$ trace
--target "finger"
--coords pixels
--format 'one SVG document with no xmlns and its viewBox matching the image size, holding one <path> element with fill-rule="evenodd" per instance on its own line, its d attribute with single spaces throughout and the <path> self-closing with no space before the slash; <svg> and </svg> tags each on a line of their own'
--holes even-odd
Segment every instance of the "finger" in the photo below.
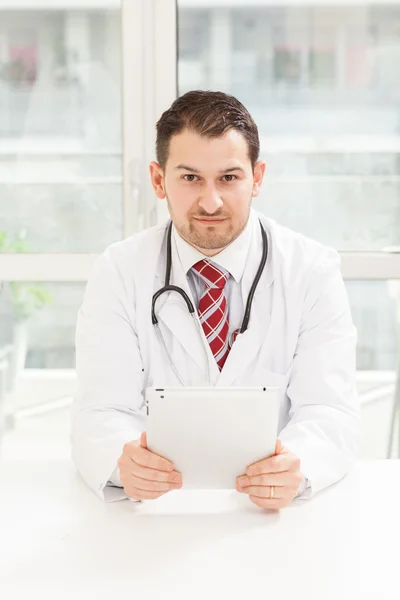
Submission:
<svg viewBox="0 0 400 600">
<path fill-rule="evenodd" d="M 174 470 L 174 466 L 171 462 L 164 458 L 140 446 L 135 448 L 135 450 L 131 456 L 134 461 L 144 467 L 156 469 L 170 472 Z"/>
<path fill-rule="evenodd" d="M 143 431 L 140 438 L 140 446 L 147 449 L 147 432 L 145 431 Z"/>
<path fill-rule="evenodd" d="M 254 496 L 249 496 L 250 500 L 255 504 L 260 507 L 272 510 L 278 510 L 285 507 L 289 506 L 291 502 L 284 499 L 271 499 L 271 500 Z"/>
<path fill-rule="evenodd" d="M 271 499 L 271 486 L 267 485 L 252 485 L 242 489 L 241 493 L 249 496 L 253 496 L 269 500 L 270 499 L 272 500 L 276 498 L 280 500 L 293 500 L 297 492 L 293 488 L 283 487 L 274 487 L 274 495 Z"/>
<path fill-rule="evenodd" d="M 156 499 L 168 492 L 156 492 L 146 491 L 140 490 L 136 488 L 128 486 L 124 488 L 125 493 L 131 498 L 139 500 Z"/>
<path fill-rule="evenodd" d="M 121 481 L 129 481 L 133 476 L 152 481 L 176 483 L 182 482 L 182 478 L 181 474 L 175 470 L 171 471 L 162 471 L 141 466 L 124 453 L 118 461 L 118 465 L 120 472 Z"/>
<path fill-rule="evenodd" d="M 270 499 L 271 497 L 271 486 L 251 486 L 242 489 L 242 493 L 248 494 L 250 496 L 261 497 L 259 498 Z M 285 487 L 274 487 L 274 497 L 271 499 L 292 499 L 294 496 L 291 490 Z"/>
<path fill-rule="evenodd" d="M 138 477 L 134 476 L 131 479 L 131 484 L 137 489 L 144 491 L 151 491 L 166 492 L 175 489 L 179 489 L 182 485 L 181 483 L 167 482 L 151 481 L 147 479 L 142 479 Z"/>
<path fill-rule="evenodd" d="M 277 455 L 280 454 L 283 448 L 283 446 L 281 441 L 278 437 L 276 444 L 275 454 Z"/>
<path fill-rule="evenodd" d="M 242 476 L 237 479 L 237 483 L 243 488 L 254 485 L 265 486 L 276 486 L 281 487 L 285 486 L 298 489 L 299 486 L 302 480 L 302 475 L 298 472 L 288 472 L 279 473 L 263 474 L 250 477 L 246 476 Z"/>
<path fill-rule="evenodd" d="M 130 471 L 132 475 L 140 478 L 152 481 L 165 482 L 178 482 L 182 480 L 181 474 L 174 470 L 172 472 L 166 471 L 162 471 L 155 469 L 144 467 L 132 461 L 129 467 Z"/>
<path fill-rule="evenodd" d="M 277 473 L 289 471 L 298 471 L 300 468 L 300 460 L 293 454 L 290 453 L 286 454 L 282 454 L 273 456 L 253 464 L 246 469 L 246 475 L 253 476 L 268 473 Z"/>
</svg>

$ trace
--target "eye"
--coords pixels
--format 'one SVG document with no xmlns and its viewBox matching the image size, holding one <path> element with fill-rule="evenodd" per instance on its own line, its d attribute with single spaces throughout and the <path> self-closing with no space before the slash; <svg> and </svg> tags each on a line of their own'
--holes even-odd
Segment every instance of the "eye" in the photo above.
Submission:
<svg viewBox="0 0 400 600">
<path fill-rule="evenodd" d="M 197 176 L 193 174 L 185 174 L 184 176 L 183 174 L 183 179 L 186 181 L 195 181 L 192 179 L 189 180 L 184 178 L 188 177 L 193 178 Z"/>
<path fill-rule="evenodd" d="M 229 182 L 234 180 L 238 178 L 234 175 L 229 174 L 222 176 L 226 178 L 226 177 L 233 178 L 228 180 L 227 181 Z"/>
</svg>

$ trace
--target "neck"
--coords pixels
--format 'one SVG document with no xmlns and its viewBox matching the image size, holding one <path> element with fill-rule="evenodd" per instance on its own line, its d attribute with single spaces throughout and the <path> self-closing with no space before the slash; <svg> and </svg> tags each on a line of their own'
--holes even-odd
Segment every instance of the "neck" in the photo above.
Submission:
<svg viewBox="0 0 400 600">
<path fill-rule="evenodd" d="M 230 245 L 242 234 L 246 227 L 249 222 L 250 216 L 250 212 L 246 222 L 242 228 L 229 243 L 222 247 L 209 249 L 210 248 L 204 248 L 193 243 L 183 235 L 177 229 L 178 235 L 194 248 L 206 256 L 211 258 L 211 257 L 215 256 L 221 252 Z"/>
<path fill-rule="evenodd" d="M 206 249 L 195 245 L 188 242 L 191 245 L 196 249 L 203 254 L 208 257 L 212 257 L 218 254 L 228 246 L 226 246 L 216 249 Z"/>
</svg>

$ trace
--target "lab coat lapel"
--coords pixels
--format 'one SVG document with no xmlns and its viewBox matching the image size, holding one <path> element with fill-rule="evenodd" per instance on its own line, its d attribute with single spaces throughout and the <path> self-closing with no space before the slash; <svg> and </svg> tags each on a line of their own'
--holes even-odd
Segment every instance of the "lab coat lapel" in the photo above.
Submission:
<svg viewBox="0 0 400 600">
<path fill-rule="evenodd" d="M 270 234 L 268 230 L 268 221 L 260 217 L 268 237 L 268 254 L 267 261 L 255 292 L 251 309 L 249 325 L 244 333 L 238 335 L 231 349 L 227 359 L 218 379 L 218 385 L 230 386 L 247 371 L 249 366 L 255 359 L 261 347 L 265 342 L 271 320 L 269 302 L 269 288 L 273 282 L 274 276 L 272 249 Z M 243 275 L 242 294 L 243 308 L 245 309 L 248 296 L 259 266 L 261 258 L 262 241 L 259 222 L 257 217 L 253 212 L 253 231 L 247 267 Z"/>
<path fill-rule="evenodd" d="M 162 332 L 163 326 L 168 328 L 174 338 L 176 338 L 187 353 L 205 373 L 207 372 L 206 353 L 210 362 L 211 351 L 204 337 L 202 340 L 203 333 L 201 327 L 197 328 L 195 320 L 190 314 L 185 301 L 179 293 L 173 291 L 166 292 L 158 299 L 156 310 L 161 330 Z M 186 274 L 183 269 L 174 243 L 172 241 L 172 266 L 171 279 L 170 283 L 183 289 L 188 295 L 195 309 L 197 308 L 193 299 L 187 279 Z M 164 285 L 164 280 L 165 274 L 163 270 L 164 266 L 162 265 L 156 277 L 158 289 Z M 178 354 L 171 347 L 174 363 L 179 358 Z M 177 367 L 179 371 L 179 362 L 177 362 Z M 181 376 L 185 377 L 184 372 Z"/>
<path fill-rule="evenodd" d="M 242 334 L 238 335 L 231 349 L 227 359 L 218 379 L 218 385 L 222 385 L 227 386 L 232 385 L 235 380 L 240 378 L 248 369 L 250 363 L 255 360 L 257 354 L 265 341 L 268 331 L 270 323 L 270 315 L 268 309 L 268 291 L 266 287 L 255 293 L 252 306 L 250 320 L 248 329 Z"/>
</svg>

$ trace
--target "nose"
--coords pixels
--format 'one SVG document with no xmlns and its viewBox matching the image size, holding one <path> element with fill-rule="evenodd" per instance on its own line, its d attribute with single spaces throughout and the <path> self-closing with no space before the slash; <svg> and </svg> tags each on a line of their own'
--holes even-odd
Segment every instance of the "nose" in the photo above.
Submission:
<svg viewBox="0 0 400 600">
<path fill-rule="evenodd" d="M 223 202 L 214 186 L 209 186 L 202 195 L 198 202 L 199 206 L 210 215 L 214 214 L 219 208 L 223 206 Z"/>
</svg>

